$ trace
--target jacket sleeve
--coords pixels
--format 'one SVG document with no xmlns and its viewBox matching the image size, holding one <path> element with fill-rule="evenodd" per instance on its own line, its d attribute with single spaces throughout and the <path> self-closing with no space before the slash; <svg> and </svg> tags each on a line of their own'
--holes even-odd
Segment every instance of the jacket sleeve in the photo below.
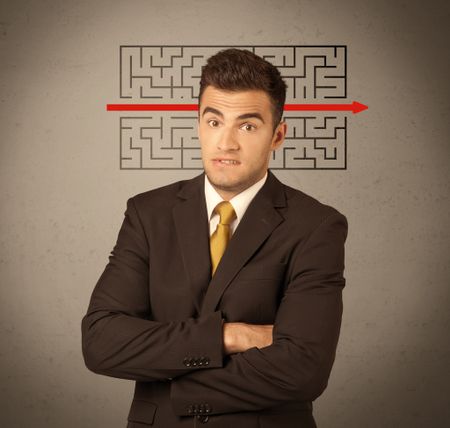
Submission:
<svg viewBox="0 0 450 428">
<path fill-rule="evenodd" d="M 222 313 L 218 311 L 196 319 L 191 318 L 178 322 L 159 322 L 152 320 L 149 292 L 149 251 L 148 242 L 132 197 L 128 202 L 124 220 L 120 230 L 116 244 L 109 258 L 109 262 L 94 288 L 87 313 L 82 320 L 82 350 L 86 366 L 95 373 L 132 380 L 151 381 L 174 377 L 194 371 L 214 367 L 223 367 Z M 205 341 L 205 336 L 211 340 Z"/>
<path fill-rule="evenodd" d="M 335 356 L 342 315 L 342 289 L 345 283 L 344 274 L 344 244 L 347 234 L 347 220 L 342 214 L 335 212 L 325 219 L 310 235 L 306 242 L 297 249 L 292 256 L 290 274 L 285 292 L 277 312 L 273 332 L 273 344 L 263 348 L 252 348 L 226 357 L 223 368 L 214 368 L 210 370 L 187 374 L 171 382 L 171 399 L 174 412 L 179 416 L 192 414 L 192 408 L 202 404 L 206 405 L 210 414 L 217 414 L 241 411 L 255 411 L 276 406 L 287 401 L 312 401 L 320 395 L 326 387 Z"/>
</svg>

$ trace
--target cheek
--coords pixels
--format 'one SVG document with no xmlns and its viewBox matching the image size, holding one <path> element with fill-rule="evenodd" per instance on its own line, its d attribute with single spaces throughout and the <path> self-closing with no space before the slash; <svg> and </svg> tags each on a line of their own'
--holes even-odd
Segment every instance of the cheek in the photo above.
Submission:
<svg viewBox="0 0 450 428">
<path fill-rule="evenodd" d="M 255 163 L 259 163 L 267 158 L 271 152 L 271 141 L 266 139 L 260 138 L 256 138 L 251 141 L 247 141 L 246 148 L 247 146 L 247 158 L 252 159 Z"/>
<path fill-rule="evenodd" d="M 198 136 L 200 144 L 202 148 L 207 148 L 207 147 L 212 145 L 217 137 L 217 132 L 213 132 L 215 131 L 209 127 L 200 127 L 199 129 Z"/>
</svg>

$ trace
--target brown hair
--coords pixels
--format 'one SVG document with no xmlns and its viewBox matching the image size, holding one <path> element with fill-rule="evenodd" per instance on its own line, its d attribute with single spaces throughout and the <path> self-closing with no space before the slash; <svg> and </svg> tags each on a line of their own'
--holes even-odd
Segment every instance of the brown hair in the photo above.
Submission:
<svg viewBox="0 0 450 428">
<path fill-rule="evenodd" d="M 272 113 L 274 129 L 275 130 L 282 118 L 286 94 L 286 84 L 283 80 L 278 69 L 266 60 L 247 50 L 243 50 L 231 48 L 220 51 L 208 59 L 206 64 L 202 69 L 200 84 L 199 99 L 199 105 L 203 93 L 207 86 L 213 86 L 219 89 L 234 91 L 249 90 L 263 90 L 269 97 L 272 104 Z"/>
</svg>

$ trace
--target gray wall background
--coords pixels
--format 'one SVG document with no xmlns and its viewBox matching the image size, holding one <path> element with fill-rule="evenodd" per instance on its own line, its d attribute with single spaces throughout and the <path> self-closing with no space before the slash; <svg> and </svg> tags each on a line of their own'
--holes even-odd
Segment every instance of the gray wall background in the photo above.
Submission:
<svg viewBox="0 0 450 428">
<path fill-rule="evenodd" d="M 119 46 L 125 44 L 348 44 L 348 98 L 369 105 L 368 111 L 349 117 L 347 171 L 276 171 L 278 177 L 346 213 L 350 224 L 346 264 L 345 314 L 337 357 L 328 388 L 315 405 L 319 427 L 445 427 L 450 425 L 450 318 L 449 111 L 449 36 L 450 9 L 446 1 L 211 1 L 21 1 L 0 1 L 1 212 L 0 425 L 4 427 L 124 427 L 132 394 L 133 382 L 94 375 L 83 366 L 80 341 L 80 325 L 92 290 L 107 261 L 123 217 L 126 199 L 136 193 L 197 174 L 192 171 L 119 171 L 119 114 L 105 111 L 105 103 L 118 102 Z"/>
</svg>

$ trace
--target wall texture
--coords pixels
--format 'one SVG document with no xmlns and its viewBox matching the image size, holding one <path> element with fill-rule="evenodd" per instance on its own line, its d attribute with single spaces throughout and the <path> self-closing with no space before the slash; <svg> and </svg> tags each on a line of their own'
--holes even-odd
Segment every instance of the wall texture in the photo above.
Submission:
<svg viewBox="0 0 450 428">
<path fill-rule="evenodd" d="M 278 177 L 346 213 L 350 227 L 347 243 L 345 313 L 337 358 L 328 389 L 314 404 L 319 427 L 445 427 L 450 425 L 450 340 L 450 271 L 449 74 L 450 9 L 446 1 L 332 1 L 103 1 L 15 1 L 0 4 L 0 192 L 1 225 L 0 268 L 1 276 L 0 425 L 8 428 L 31 427 L 37 428 L 124 427 L 133 387 L 132 382 L 94 375 L 83 366 L 80 341 L 80 323 L 93 288 L 106 263 L 122 220 L 126 199 L 133 194 L 197 174 L 192 171 L 127 171 L 119 169 L 118 116 L 105 110 L 105 103 L 117 102 L 120 44 L 222 44 L 289 45 L 342 44 L 348 47 L 348 98 L 369 105 L 369 110 L 349 118 L 347 171 L 276 171 Z"/>
</svg>

